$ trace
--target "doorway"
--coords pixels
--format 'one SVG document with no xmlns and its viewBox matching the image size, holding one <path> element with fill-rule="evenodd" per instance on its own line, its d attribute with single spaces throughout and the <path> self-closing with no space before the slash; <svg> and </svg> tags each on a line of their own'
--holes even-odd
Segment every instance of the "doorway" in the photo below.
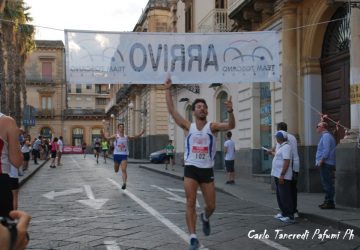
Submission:
<svg viewBox="0 0 360 250">
<path fill-rule="evenodd" d="M 350 35 L 350 28 L 348 8 L 345 6 L 338 8 L 331 20 L 339 20 L 329 23 L 329 24 L 326 30 L 323 43 L 321 63 L 322 77 L 322 113 L 328 115 L 333 120 L 348 128 L 350 127 L 350 94 L 349 90 L 350 86 L 350 57 L 349 53 Z M 337 143 L 345 136 L 345 128 L 339 127 L 337 131 L 335 122 L 328 121 L 329 126 L 336 139 Z"/>
</svg>

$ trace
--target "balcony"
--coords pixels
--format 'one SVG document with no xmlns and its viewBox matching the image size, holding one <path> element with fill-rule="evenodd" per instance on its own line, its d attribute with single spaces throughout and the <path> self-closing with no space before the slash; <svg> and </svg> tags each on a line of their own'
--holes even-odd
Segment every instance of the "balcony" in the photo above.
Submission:
<svg viewBox="0 0 360 250">
<path fill-rule="evenodd" d="M 68 110 L 64 110 L 64 119 L 72 119 L 87 120 L 85 119 L 92 120 L 101 120 L 105 118 L 105 114 L 104 109 L 66 109 Z"/>
<path fill-rule="evenodd" d="M 208 32 L 226 32 L 230 31 L 230 20 L 228 16 L 228 12 L 227 9 L 214 9 L 206 15 L 199 23 L 198 28 L 199 32 L 207 33 Z"/>
<path fill-rule="evenodd" d="M 30 78 L 26 78 L 26 81 L 27 85 L 43 86 L 48 85 L 55 86 L 55 82 L 54 79 L 43 79 L 40 77 L 32 77 Z"/>
<path fill-rule="evenodd" d="M 54 119 L 55 115 L 55 110 L 53 109 L 38 109 L 36 115 L 37 118 L 40 119 Z"/>
</svg>

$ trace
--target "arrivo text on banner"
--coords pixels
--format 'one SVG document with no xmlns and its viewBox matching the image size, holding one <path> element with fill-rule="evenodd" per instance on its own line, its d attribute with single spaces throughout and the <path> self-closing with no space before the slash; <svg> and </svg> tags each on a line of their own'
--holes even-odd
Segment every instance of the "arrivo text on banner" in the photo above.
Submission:
<svg viewBox="0 0 360 250">
<path fill-rule="evenodd" d="M 264 82 L 278 82 L 280 77 L 279 68 L 280 63 L 279 42 L 279 33 L 274 31 L 229 33 L 144 33 L 124 32 L 112 32 L 65 30 L 67 79 L 67 83 L 77 83 L 92 84 L 96 83 L 153 84 L 158 84 L 163 82 L 167 73 L 170 73 L 174 83 L 189 84 L 200 83 L 241 83 Z"/>
</svg>

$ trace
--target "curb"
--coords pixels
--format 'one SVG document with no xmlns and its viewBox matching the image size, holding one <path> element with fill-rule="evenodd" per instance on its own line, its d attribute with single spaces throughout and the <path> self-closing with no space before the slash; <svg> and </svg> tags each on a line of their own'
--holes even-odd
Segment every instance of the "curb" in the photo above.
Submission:
<svg viewBox="0 0 360 250">
<path fill-rule="evenodd" d="M 308 213 L 300 212 L 300 218 L 304 218 L 307 219 L 312 222 L 326 226 L 329 226 L 342 231 L 346 231 L 347 229 L 351 229 L 355 230 L 352 232 L 356 235 L 359 235 L 360 233 L 360 228 L 354 225 L 351 225 L 335 219 L 329 219 L 329 218 L 318 215 Z"/>
<path fill-rule="evenodd" d="M 21 178 L 21 180 L 19 182 L 19 188 L 25 184 L 28 180 L 31 177 L 40 169 L 50 160 L 48 159 L 46 160 L 44 160 L 41 164 L 37 165 L 37 167 L 27 175 L 25 177 Z"/>
<path fill-rule="evenodd" d="M 335 219 L 329 219 L 329 218 L 314 214 L 308 213 L 300 212 L 300 218 L 309 220 L 309 221 L 325 226 L 333 227 L 334 228 L 342 231 L 346 231 L 348 229 L 354 229 L 353 233 L 356 235 L 360 235 L 360 228 L 354 225 L 351 225 Z M 151 171 L 168 176 L 178 179 L 182 180 L 184 178 L 183 177 L 175 173 L 167 172 L 163 172 L 165 171 L 155 169 L 144 165 L 139 165 L 139 167 L 147 170 Z M 231 196 L 235 198 L 242 199 L 235 195 L 221 188 L 216 186 L 215 188 L 216 190 Z M 255 201 L 250 201 L 253 202 Z"/>
</svg>

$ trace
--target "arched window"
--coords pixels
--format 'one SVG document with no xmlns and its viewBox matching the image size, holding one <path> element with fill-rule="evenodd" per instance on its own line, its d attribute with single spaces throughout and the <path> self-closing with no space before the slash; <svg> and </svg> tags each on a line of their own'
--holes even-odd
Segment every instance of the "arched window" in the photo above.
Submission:
<svg viewBox="0 0 360 250">
<path fill-rule="evenodd" d="M 187 119 L 191 122 L 193 121 L 192 108 L 192 106 L 191 105 L 187 105 L 186 110 L 186 119 Z"/>
<path fill-rule="evenodd" d="M 272 144 L 271 126 L 272 122 L 271 113 L 272 106 L 271 105 L 271 98 L 270 83 L 264 82 L 260 84 L 260 144 L 267 148 L 271 148 Z M 264 151 L 262 151 L 261 162 L 261 167 L 262 173 L 270 173 L 272 164 L 272 158 Z"/>
<path fill-rule="evenodd" d="M 92 142 L 93 144 L 96 139 L 97 138 L 101 139 L 101 129 L 99 128 L 93 128 L 92 130 L 92 134 L 91 139 L 92 137 Z"/>
<path fill-rule="evenodd" d="M 72 131 L 72 145 L 75 146 L 81 146 L 83 142 L 83 136 L 84 130 L 81 128 L 74 128 Z"/>
<path fill-rule="evenodd" d="M 43 138 L 46 139 L 51 140 L 52 136 L 52 132 L 51 128 L 47 127 L 43 127 L 40 132 L 40 136 L 41 134 Z"/>
<path fill-rule="evenodd" d="M 227 110 L 225 104 L 228 98 L 228 94 L 226 92 L 222 91 L 218 96 L 218 103 L 219 113 L 220 117 L 219 117 L 221 122 L 227 120 L 228 116 Z"/>
</svg>

